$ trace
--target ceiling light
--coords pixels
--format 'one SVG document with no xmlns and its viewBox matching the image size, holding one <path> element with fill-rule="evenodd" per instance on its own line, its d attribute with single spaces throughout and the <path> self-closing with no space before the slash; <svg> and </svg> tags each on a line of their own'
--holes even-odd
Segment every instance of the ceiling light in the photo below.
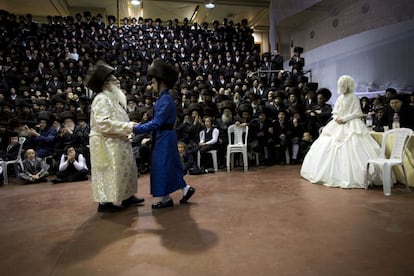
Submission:
<svg viewBox="0 0 414 276">
<path fill-rule="evenodd" d="M 215 5 L 214 1 L 208 1 L 205 5 L 206 8 L 211 9 L 215 7 Z"/>
<path fill-rule="evenodd" d="M 141 1 L 139 0 L 132 0 L 129 2 L 133 5 L 140 5 L 141 3 Z"/>
</svg>

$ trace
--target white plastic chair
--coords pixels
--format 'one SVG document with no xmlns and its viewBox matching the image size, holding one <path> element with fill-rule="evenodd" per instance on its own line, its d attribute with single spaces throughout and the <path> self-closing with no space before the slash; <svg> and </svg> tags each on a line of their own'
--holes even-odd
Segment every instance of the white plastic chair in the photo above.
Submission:
<svg viewBox="0 0 414 276">
<path fill-rule="evenodd" d="M 15 169 L 16 175 L 18 172 L 18 165 L 20 165 L 20 168 L 23 169 L 23 165 L 22 156 L 23 145 L 26 140 L 26 138 L 24 137 L 19 137 L 19 143 L 20 145 L 17 157 L 15 160 L 10 160 L 6 161 L 6 160 L 1 161 L 1 165 L 3 172 L 3 182 L 5 185 L 8 184 L 8 176 L 7 169 L 8 165 L 13 164 Z"/>
<path fill-rule="evenodd" d="M 235 125 L 228 126 L 228 137 L 229 145 L 228 143 L 227 148 L 226 163 L 228 173 L 234 165 L 234 156 L 231 154 L 238 153 L 242 153 L 243 159 L 244 171 L 248 171 L 248 157 L 247 148 L 248 130 L 248 126 L 244 127 L 240 127 Z"/>
<path fill-rule="evenodd" d="M 211 154 L 213 162 L 213 168 L 216 173 L 218 171 L 217 154 L 217 150 L 211 150 L 207 152 L 207 153 Z M 200 158 L 201 160 L 201 155 L 199 151 L 197 153 L 197 164 L 200 169 L 200 162 L 201 164 Z"/>
<path fill-rule="evenodd" d="M 383 191 L 385 196 L 391 196 L 392 176 L 392 167 L 394 166 L 401 165 L 403 172 L 407 191 L 410 191 L 409 187 L 406 173 L 404 165 L 404 155 L 406 147 L 410 138 L 413 133 L 412 129 L 404 128 L 395 128 L 397 129 L 392 129 L 385 132 L 382 139 L 381 150 L 380 155 L 378 158 L 367 160 L 366 180 L 368 177 L 369 167 L 372 163 L 376 168 L 381 169 L 383 177 Z M 390 155 L 388 159 L 385 153 L 386 151 L 387 141 L 390 135 L 394 136 L 393 137 L 393 143 Z"/>
</svg>

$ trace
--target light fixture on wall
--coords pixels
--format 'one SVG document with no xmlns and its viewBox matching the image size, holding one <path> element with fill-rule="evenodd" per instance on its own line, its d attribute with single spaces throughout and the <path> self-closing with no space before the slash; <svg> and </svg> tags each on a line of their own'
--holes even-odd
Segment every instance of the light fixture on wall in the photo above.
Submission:
<svg viewBox="0 0 414 276">
<path fill-rule="evenodd" d="M 206 8 L 209 9 L 213 9 L 215 6 L 215 1 L 207 1 L 205 5 Z"/>
<path fill-rule="evenodd" d="M 141 3 L 141 1 L 139 0 L 131 0 L 130 3 L 135 6 L 138 5 L 142 4 Z"/>
</svg>

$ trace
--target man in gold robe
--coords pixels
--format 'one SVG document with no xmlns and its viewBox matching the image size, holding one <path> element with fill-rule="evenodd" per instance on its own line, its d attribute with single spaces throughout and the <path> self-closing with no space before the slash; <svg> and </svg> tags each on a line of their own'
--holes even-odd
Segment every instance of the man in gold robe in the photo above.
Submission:
<svg viewBox="0 0 414 276">
<path fill-rule="evenodd" d="M 126 110 L 126 98 L 120 89 L 120 83 L 114 74 L 114 68 L 99 60 L 94 69 L 89 72 L 87 79 L 87 85 L 95 94 L 91 107 L 90 134 L 91 172 L 92 179 L 93 197 L 96 202 L 99 202 L 98 208 L 98 212 L 114 212 L 122 210 L 129 205 L 142 203 L 145 200 L 134 196 L 137 191 L 137 170 L 134 158 L 131 144 L 128 137 L 136 123 L 130 122 Z"/>
</svg>

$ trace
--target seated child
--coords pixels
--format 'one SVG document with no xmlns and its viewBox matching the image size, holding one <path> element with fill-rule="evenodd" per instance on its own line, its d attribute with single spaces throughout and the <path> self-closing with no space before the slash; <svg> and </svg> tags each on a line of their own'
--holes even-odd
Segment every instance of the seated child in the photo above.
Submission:
<svg viewBox="0 0 414 276">
<path fill-rule="evenodd" d="M 50 174 L 48 172 L 49 166 L 40 158 L 36 157 L 36 153 L 34 149 L 30 148 L 25 151 L 25 159 L 23 162 L 23 172 L 19 173 L 19 177 L 25 181 L 24 185 L 25 184 L 30 184 L 43 182 L 47 181 L 46 177 Z"/>
<path fill-rule="evenodd" d="M 187 147 L 185 143 L 183 142 L 178 142 L 178 149 L 184 173 L 185 176 L 188 172 L 188 174 L 193 175 L 198 175 L 208 173 L 214 173 L 214 169 L 200 169 L 194 161 L 193 155 L 191 152 L 187 151 Z"/>
<path fill-rule="evenodd" d="M 9 144 L 7 147 L 5 152 L 3 152 L 2 156 L 2 160 L 6 160 L 6 161 L 10 160 L 14 160 L 18 158 L 17 157 L 20 147 L 19 141 L 19 137 L 17 132 L 10 132 L 9 137 Z"/>
<path fill-rule="evenodd" d="M 51 181 L 55 184 L 66 182 L 72 182 L 88 180 L 88 170 L 84 156 L 82 154 L 78 154 L 75 149 L 72 145 L 68 145 L 65 149 L 66 154 L 62 154 L 59 165 L 59 170 L 56 174 L 56 178 Z"/>
<path fill-rule="evenodd" d="M 18 133 L 16 132 L 10 132 L 9 137 L 9 145 L 7 146 L 6 151 L 2 153 L 1 160 L 7 161 L 12 160 L 16 160 L 19 152 L 20 147 Z M 10 175 L 11 172 L 14 172 L 14 167 L 12 166 L 8 166 L 8 174 Z M 2 179 L 2 168 L 0 165 L 0 179 Z"/>
</svg>

